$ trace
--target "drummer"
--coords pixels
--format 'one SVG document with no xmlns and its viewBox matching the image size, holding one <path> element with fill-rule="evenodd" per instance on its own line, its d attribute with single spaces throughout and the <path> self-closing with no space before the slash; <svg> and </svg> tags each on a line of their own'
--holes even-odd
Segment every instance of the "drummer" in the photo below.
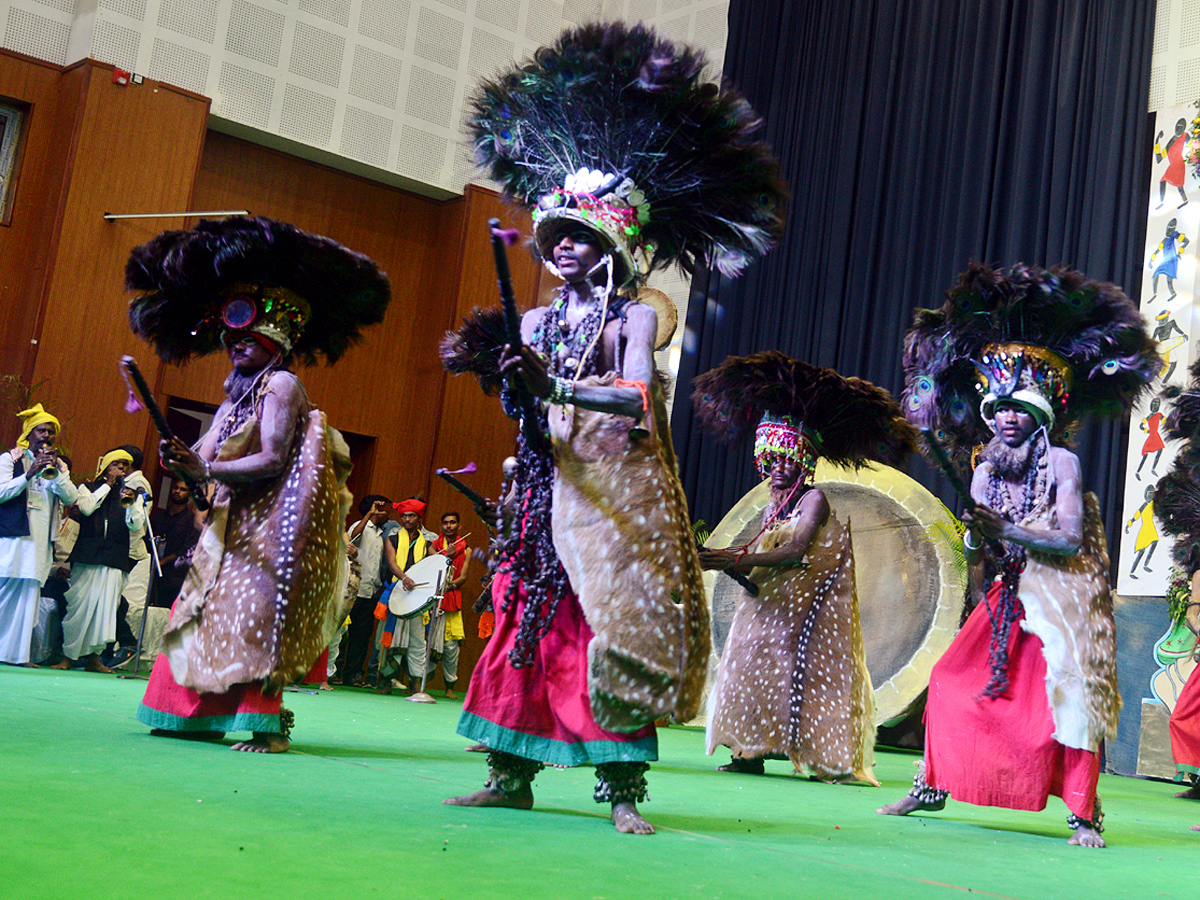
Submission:
<svg viewBox="0 0 1200 900">
<path fill-rule="evenodd" d="M 429 621 L 428 611 L 418 618 L 401 619 L 392 614 L 382 600 L 376 606 L 375 617 L 385 621 L 381 642 L 376 694 L 391 694 L 394 675 L 403 683 L 400 656 L 406 657 L 409 693 L 417 690 L 426 664 L 427 647 L 425 631 Z M 392 505 L 398 515 L 401 527 L 384 541 L 385 562 L 395 581 L 406 591 L 412 590 L 416 584 L 404 573 L 430 553 L 430 542 L 422 525 L 427 503 L 413 496 Z"/>
</svg>

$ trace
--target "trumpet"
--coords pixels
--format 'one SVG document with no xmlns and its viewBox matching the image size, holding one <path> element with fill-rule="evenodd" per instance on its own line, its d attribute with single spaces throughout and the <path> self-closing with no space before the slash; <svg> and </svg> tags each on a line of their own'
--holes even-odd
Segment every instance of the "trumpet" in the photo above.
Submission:
<svg viewBox="0 0 1200 900">
<path fill-rule="evenodd" d="M 59 474 L 59 470 L 56 465 L 56 464 L 52 463 L 42 469 L 38 474 L 43 478 L 47 480 L 56 480 Z"/>
<path fill-rule="evenodd" d="M 130 507 L 137 501 L 139 497 L 144 498 L 147 496 L 145 491 L 140 488 L 136 490 L 128 489 L 123 488 L 119 501 L 120 506 L 126 508 Z"/>
</svg>

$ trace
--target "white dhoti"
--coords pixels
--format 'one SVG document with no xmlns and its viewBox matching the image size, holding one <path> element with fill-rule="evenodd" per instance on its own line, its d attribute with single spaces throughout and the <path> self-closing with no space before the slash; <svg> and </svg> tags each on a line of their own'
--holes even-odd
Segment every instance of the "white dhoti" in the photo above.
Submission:
<svg viewBox="0 0 1200 900">
<path fill-rule="evenodd" d="M 0 578 L 0 661 L 17 664 L 29 662 L 32 633 L 37 620 L 40 596 L 40 585 L 37 579 L 19 578 Z"/>
<path fill-rule="evenodd" d="M 126 572 L 114 568 L 76 563 L 72 565 L 71 585 L 66 593 L 67 613 L 63 620 L 63 654 L 70 659 L 76 660 L 102 651 L 107 643 L 115 639 L 117 607 L 127 578 Z"/>
<path fill-rule="evenodd" d="M 152 561 L 150 557 L 146 556 L 138 561 L 128 576 L 121 595 L 125 598 L 128 604 L 126 620 L 132 633 L 136 636 L 140 629 L 143 612 L 147 599 Z"/>
</svg>

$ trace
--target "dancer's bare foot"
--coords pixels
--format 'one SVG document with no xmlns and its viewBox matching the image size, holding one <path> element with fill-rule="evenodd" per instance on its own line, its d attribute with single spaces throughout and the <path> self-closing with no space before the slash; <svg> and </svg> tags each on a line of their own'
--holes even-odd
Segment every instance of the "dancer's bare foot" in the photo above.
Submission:
<svg viewBox="0 0 1200 900">
<path fill-rule="evenodd" d="M 236 742 L 230 749 L 237 751 L 259 753 L 280 753 L 287 752 L 290 747 L 290 741 L 280 733 L 254 732 L 253 740 Z"/>
<path fill-rule="evenodd" d="M 458 695 L 451 689 L 447 689 L 444 695 L 446 699 L 458 699 Z"/>
<path fill-rule="evenodd" d="M 388 681 L 382 681 L 377 684 L 374 689 L 374 693 L 381 695 L 390 695 L 392 692 L 392 683 L 389 679 Z"/>
<path fill-rule="evenodd" d="M 932 803 L 924 802 L 911 795 L 906 795 L 900 800 L 877 809 L 877 814 L 904 816 L 916 811 L 935 811 L 943 809 L 946 805 L 944 800 Z"/>
<path fill-rule="evenodd" d="M 30 661 L 26 661 L 28 662 L 21 663 L 20 666 L 28 668 L 41 668 L 40 664 Z"/>
<path fill-rule="evenodd" d="M 97 655 L 91 655 L 85 665 L 85 670 L 89 672 L 104 674 L 113 674 L 114 670 L 102 663 Z"/>
<path fill-rule="evenodd" d="M 1071 837 L 1068 841 L 1068 845 L 1085 847 L 1102 848 L 1107 846 L 1101 835 L 1091 827 L 1085 825 L 1081 825 L 1076 829 Z"/>
<path fill-rule="evenodd" d="M 761 757 L 753 758 L 746 758 L 732 757 L 730 763 L 719 766 L 715 769 L 720 772 L 726 772 L 748 774 L 763 775 L 765 771 L 764 761 Z"/>
<path fill-rule="evenodd" d="M 219 741 L 224 738 L 225 733 L 221 731 L 182 731 L 154 728 L 149 732 L 153 736 L 167 737 L 184 740 L 203 741 Z"/>
<path fill-rule="evenodd" d="M 531 786 L 527 784 L 520 789 L 509 793 L 489 787 L 469 795 L 447 798 L 442 802 L 448 805 L 478 807 L 496 807 L 529 810 L 533 805 L 533 796 Z"/>
<path fill-rule="evenodd" d="M 651 834 L 655 833 L 654 827 L 642 817 L 637 808 L 635 803 L 631 802 L 612 803 L 611 819 L 618 832 L 633 834 Z"/>
<path fill-rule="evenodd" d="M 329 682 L 323 682 L 318 685 L 318 690 L 323 691 L 333 691 L 333 687 L 331 686 Z"/>
<path fill-rule="evenodd" d="M 64 657 L 48 667 L 55 670 L 67 670 L 71 668 L 72 661 Z"/>
<path fill-rule="evenodd" d="M 1193 784 L 1185 790 L 1172 794 L 1175 798 L 1195 800 L 1200 800 L 1200 781 Z"/>
<path fill-rule="evenodd" d="M 464 752 L 479 752 L 486 753 L 490 752 L 490 748 L 484 744 L 480 743 L 477 743 L 464 748 Z"/>
</svg>

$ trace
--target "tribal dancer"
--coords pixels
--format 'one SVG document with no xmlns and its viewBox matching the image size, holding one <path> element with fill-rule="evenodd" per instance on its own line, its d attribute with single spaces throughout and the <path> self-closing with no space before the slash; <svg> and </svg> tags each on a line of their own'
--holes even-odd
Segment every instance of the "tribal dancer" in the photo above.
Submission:
<svg viewBox="0 0 1200 900">
<path fill-rule="evenodd" d="M 343 529 L 351 498 L 344 486 L 350 469 L 348 447 L 319 410 L 313 409 L 298 378 L 287 368 L 295 360 L 313 364 L 318 353 L 332 364 L 358 338 L 360 327 L 380 321 L 391 294 L 387 280 L 372 261 L 329 240 L 268 219 L 239 217 L 200 223 L 194 230 L 167 232 L 133 251 L 126 270 L 127 287 L 142 293 L 130 303 L 133 332 L 152 342 L 159 356 L 170 363 L 225 349 L 234 368 L 225 382 L 226 398 L 195 452 L 178 440 L 160 445 L 163 461 L 172 472 L 215 484 L 210 511 L 137 717 L 160 735 L 215 739 L 227 731 L 252 731 L 253 739 L 233 744 L 233 749 L 257 752 L 286 752 L 290 714 L 280 708 L 280 690 L 309 671 L 345 617 L 349 567 Z"/>
<path fill-rule="evenodd" d="M 1176 615 L 1175 622 L 1182 618 L 1190 630 L 1200 634 L 1200 479 L 1196 476 L 1200 466 L 1200 360 L 1191 367 L 1192 381 L 1187 391 L 1169 387 L 1165 393 L 1172 406 L 1165 424 L 1167 437 L 1182 444 L 1170 472 L 1159 481 L 1154 498 L 1154 507 L 1164 533 L 1174 538 L 1172 553 L 1175 565 L 1172 575 L 1185 583 L 1181 592 L 1187 603 Z M 1192 783 L 1175 797 L 1187 799 L 1200 799 L 1200 709 L 1200 667 L 1196 667 L 1188 677 L 1171 713 L 1169 727 L 1173 759 L 1179 772 Z M 1200 825 L 1193 825 L 1192 830 L 1200 831 Z"/>
<path fill-rule="evenodd" d="M 694 380 L 693 401 L 703 425 L 729 441 L 743 437 L 756 421 L 755 461 L 760 476 L 769 480 L 771 499 L 765 510 L 762 530 L 747 547 L 700 551 L 701 565 L 707 569 L 733 569 L 749 576 L 759 594 L 739 598 L 710 700 L 707 728 L 707 753 L 724 744 L 734 757 L 718 771 L 763 774 L 765 757 L 790 759 L 797 772 L 808 768 L 824 781 L 858 780 L 879 786 L 872 773 L 874 735 L 872 687 L 863 649 L 849 527 L 839 520 L 822 491 L 811 484 L 818 458 L 854 468 L 870 461 L 899 466 L 915 447 L 916 433 L 891 395 L 874 384 L 771 352 L 731 359 Z"/>
<path fill-rule="evenodd" d="M 477 313 L 442 345 L 447 368 L 477 373 L 486 390 L 507 381 L 506 395 L 524 391 L 537 404 L 524 415 L 517 468 L 504 502 L 507 522 L 492 588 L 497 625 L 471 680 L 458 731 L 490 748 L 490 776 L 483 791 L 445 801 L 455 805 L 531 808 L 531 781 L 544 765 L 597 765 L 596 802 L 611 804 L 613 824 L 623 833 L 653 833 L 636 806 L 646 798 L 645 772 L 658 753 L 653 719 L 670 714 L 687 720 L 698 707 L 709 649 L 707 603 L 653 359 L 657 316 L 633 297 L 649 268 L 706 262 L 734 275 L 779 235 L 783 194 L 767 147 L 750 138 L 758 122 L 741 97 L 700 80 L 703 58 L 642 28 L 611 24 L 572 30 L 522 68 L 484 85 L 474 102 L 472 126 L 480 158 L 511 199 L 533 208 L 535 246 L 549 269 L 564 281 L 549 307 L 531 310 L 521 320 L 521 346 L 508 345 L 499 314 Z"/>
<path fill-rule="evenodd" d="M 1062 444 L 1083 416 L 1120 417 L 1158 373 L 1162 363 L 1135 305 L 1114 285 L 1090 281 L 1078 272 L 1016 266 L 1000 271 L 973 264 L 952 288 L 942 309 L 918 311 L 905 345 L 906 406 L 911 422 L 928 427 L 951 456 L 964 463 L 982 443 L 970 490 L 975 506 L 963 515 L 968 527 L 964 542 L 976 607 L 932 673 L 927 702 L 924 770 L 907 797 L 878 811 L 895 815 L 943 808 L 947 794 L 970 803 L 1031 810 L 1044 809 L 1050 793 L 1061 797 L 1070 810 L 1071 845 L 1104 847 L 1097 790 L 1100 742 L 1115 735 L 1119 707 L 1108 556 L 1096 496 L 1082 492 L 1079 459 Z"/>
</svg>

